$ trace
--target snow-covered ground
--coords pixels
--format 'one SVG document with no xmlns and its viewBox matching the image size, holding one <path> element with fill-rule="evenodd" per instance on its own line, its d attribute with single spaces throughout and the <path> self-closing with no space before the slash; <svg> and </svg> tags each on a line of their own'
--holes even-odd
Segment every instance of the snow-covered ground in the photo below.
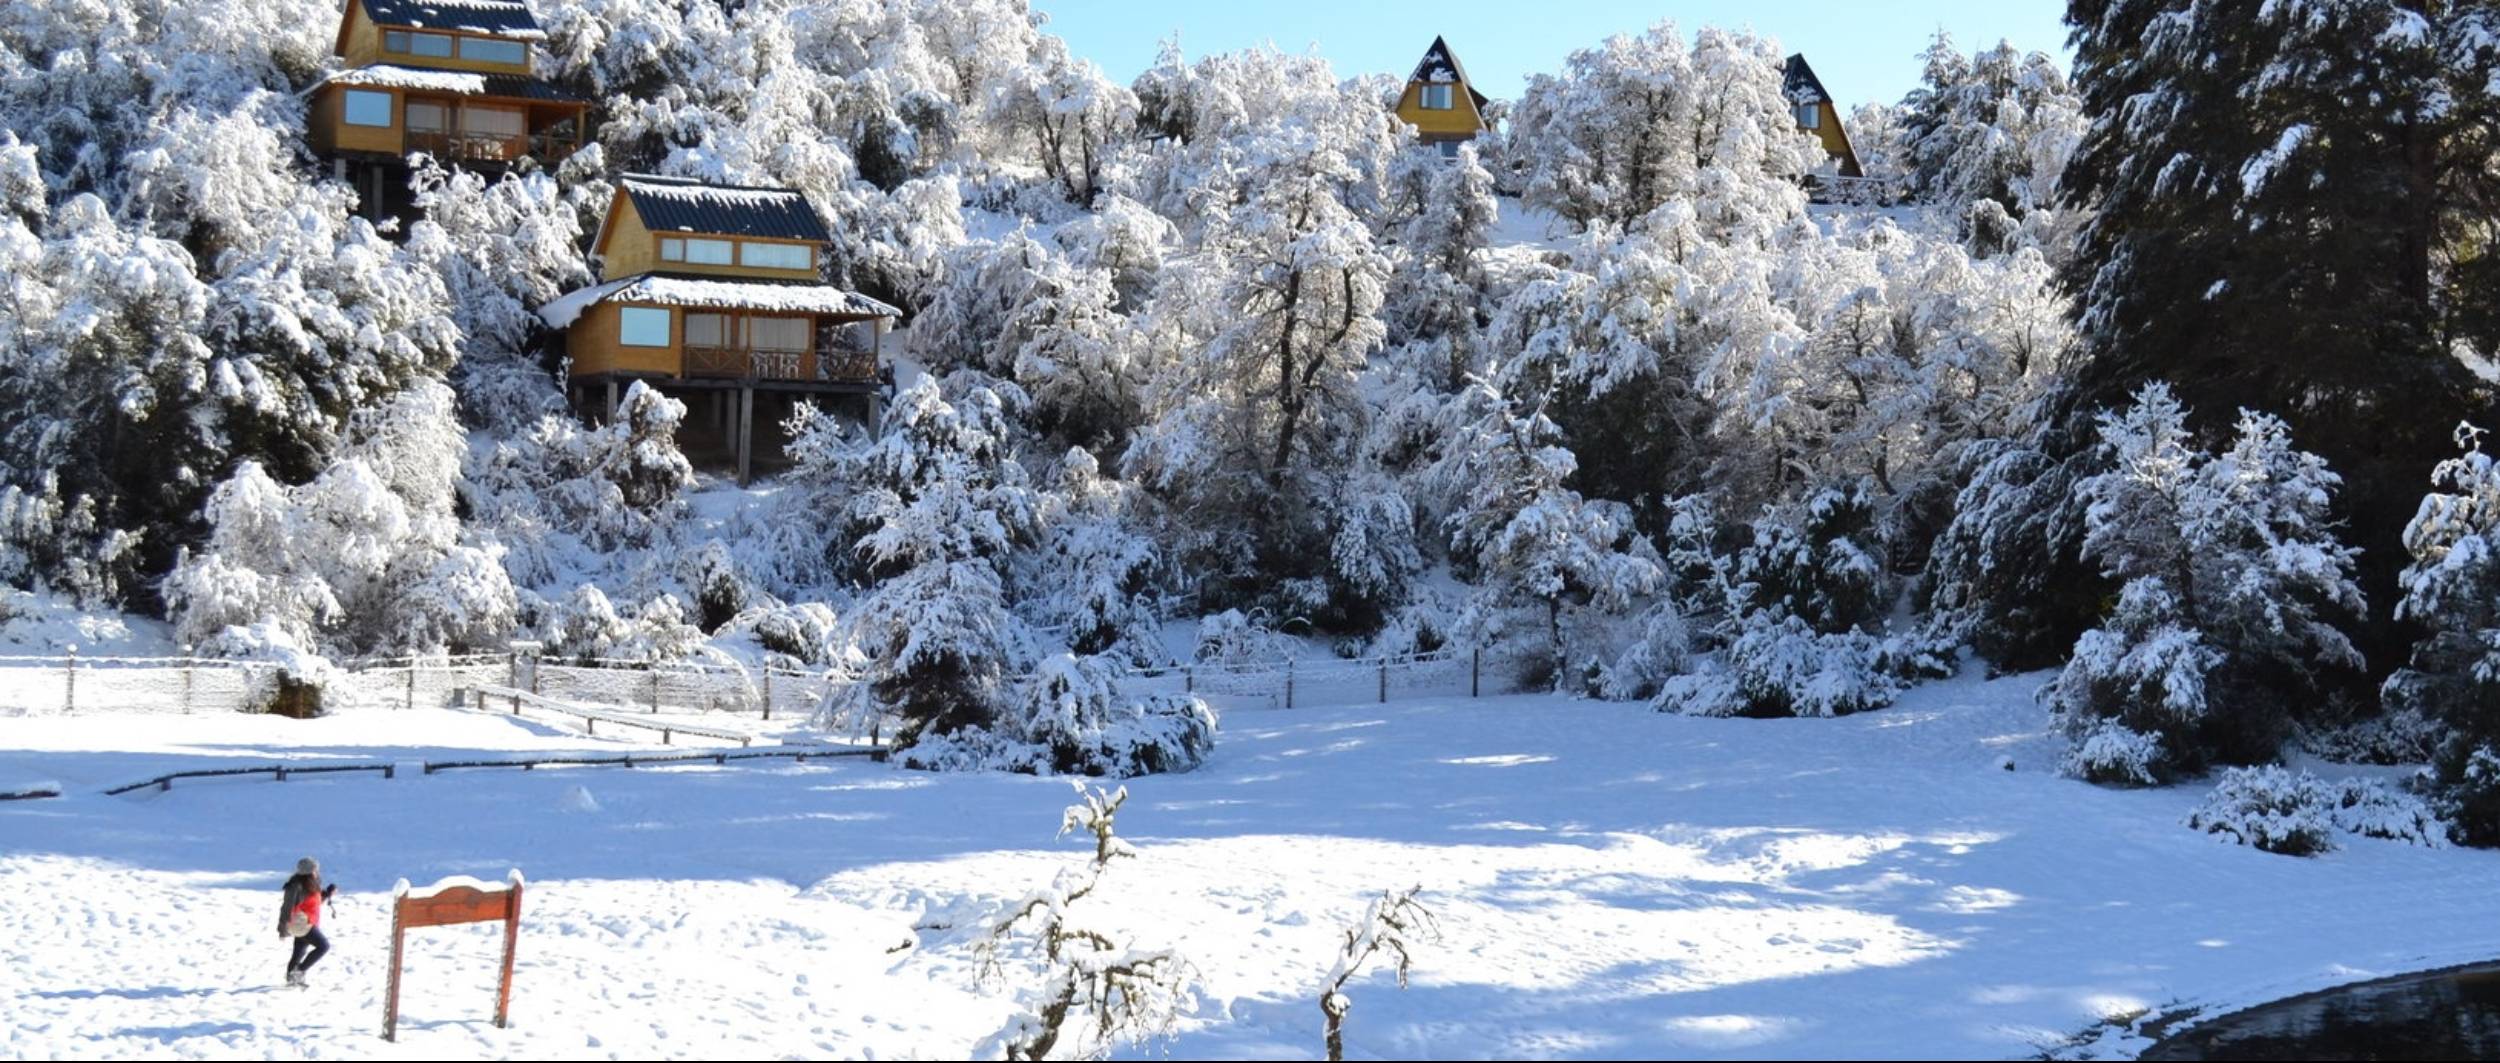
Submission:
<svg viewBox="0 0 2500 1063">
<path fill-rule="evenodd" d="M 1115 867 L 1104 887 L 1138 944 L 1183 949 L 1205 1000 L 1169 1051 L 1179 1057 L 1309 1057 L 1321 1051 L 1315 995 L 1344 927 L 1378 891 L 1420 884 L 1440 923 L 1405 992 L 1377 970 L 1352 983 L 1351 1056 L 2009 1057 L 2037 1052 L 2109 1014 L 2186 1002 L 2224 1007 L 2385 972 L 2500 955 L 2500 854 L 2355 839 L 2320 859 L 2292 859 L 2216 842 L 2178 825 L 2200 789 L 2122 792 L 2060 779 L 2029 678 L 1932 684 L 1885 711 L 1837 720 L 1710 720 L 1658 715 L 1633 706 L 1529 696 L 1231 714 L 1212 764 L 1194 774 L 1137 780 L 1119 822 L 1143 856 Z M 969 952 L 909 946 L 916 915 L 961 897 L 1018 897 L 1081 859 L 1078 842 L 1052 840 L 1070 788 L 1058 779 L 912 773 L 868 762 L 197 782 L 121 799 L 95 796 L 101 786 L 192 765 L 618 748 L 542 721 L 413 710 L 304 722 L 246 718 L 0 719 L 0 779 L 60 779 L 73 797 L 0 806 L 0 1051 L 5 1057 L 958 1057 L 1005 1018 L 1008 992 L 980 984 Z M 392 880 L 500 876 L 518 866 L 530 881 L 511 1029 L 490 1025 L 494 932 L 482 927 L 417 932 L 398 1046 L 377 1038 Z M 337 949 L 302 993 L 282 989 L 274 907 L 283 871 L 309 852 L 342 889 L 328 926 Z"/>
</svg>

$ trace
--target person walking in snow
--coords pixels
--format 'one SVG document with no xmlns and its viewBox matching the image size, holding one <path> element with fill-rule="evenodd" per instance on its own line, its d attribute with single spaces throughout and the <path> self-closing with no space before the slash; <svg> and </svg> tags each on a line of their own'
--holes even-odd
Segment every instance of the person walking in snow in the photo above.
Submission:
<svg viewBox="0 0 2500 1063">
<path fill-rule="evenodd" d="M 321 883 L 318 862 L 309 856 L 298 860 L 295 874 L 285 882 L 278 927 L 280 936 L 291 940 L 290 960 L 286 972 L 286 984 L 293 986 L 305 986 L 305 972 L 329 951 L 329 944 L 319 925 L 322 906 L 335 892 L 335 886 Z"/>
</svg>

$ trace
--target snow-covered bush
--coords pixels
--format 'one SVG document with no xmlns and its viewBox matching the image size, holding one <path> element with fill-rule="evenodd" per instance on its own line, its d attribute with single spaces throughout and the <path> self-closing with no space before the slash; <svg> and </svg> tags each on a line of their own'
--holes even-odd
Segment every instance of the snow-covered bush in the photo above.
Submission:
<svg viewBox="0 0 2500 1063">
<path fill-rule="evenodd" d="M 1767 509 L 1752 525 L 1752 539 L 1730 556 L 1713 546 L 1712 506 L 1689 501 L 1678 505 L 1669 557 L 1680 585 L 1679 597 L 1711 612 L 1708 632 L 1722 645 L 1717 655 L 1698 661 L 1693 672 L 1664 680 L 1653 703 L 1659 710 L 1718 716 L 1834 716 L 1887 707 L 1914 681 L 1950 675 L 1952 647 L 1922 632 L 1885 632 L 1879 616 L 1891 596 L 1869 536 L 1870 506 L 1863 486 L 1817 490 L 1800 504 Z"/>
<path fill-rule="evenodd" d="M 1884 637 L 1856 630 L 1835 634 L 1818 633 L 1798 617 L 1759 610 L 1738 621 L 1737 634 L 1714 660 L 1704 660 L 1693 673 L 1665 679 L 1654 702 L 1660 710 L 1710 716 L 1836 716 L 1888 707 L 1913 680 L 1950 675 L 1950 660 L 1943 648 L 1909 635 Z"/>
<path fill-rule="evenodd" d="M 2363 601 L 2353 578 L 2354 550 L 2338 540 L 2328 514 L 2339 479 L 2318 457 L 2293 448 L 2283 421 L 2244 411 L 2230 448 L 2216 455 L 2191 448 L 2184 411 L 2162 384 L 2144 387 L 2130 410 L 2101 416 L 2101 437 L 2112 468 L 2083 481 L 2077 490 L 2087 506 L 2083 550 L 2122 586 L 2114 611 L 2076 644 L 2074 657 L 2049 689 L 2049 703 L 2075 741 L 2107 733 L 2105 719 L 2144 739 L 2149 762 L 2106 766 L 2097 757 L 2069 762 L 2088 779 L 2134 784 L 2165 781 L 2215 762 L 2270 760 L 2288 734 L 2291 706 L 2318 700 L 2324 674 L 2361 667 L 2361 656 L 2333 618 L 2359 612 Z"/>
<path fill-rule="evenodd" d="M 1294 641 L 1271 628 L 1265 613 L 1259 610 L 1246 614 L 1236 608 L 1202 617 L 1197 626 L 1193 659 L 1200 663 L 1238 666 L 1275 663 L 1293 655 Z"/>
<path fill-rule="evenodd" d="M 1098 658 L 1062 654 L 1043 661 L 1035 673 L 1024 679 L 1007 716 L 992 725 L 925 737 L 899 755 L 906 766 L 942 770 L 1001 770 L 1026 773 L 1125 777 L 1192 770 L 1203 762 L 1215 744 L 1217 721 L 1213 709 L 1196 696 L 1160 694 L 1132 698 L 1120 692 L 1116 665 Z"/>
<path fill-rule="evenodd" d="M 1160 557 L 1153 541 L 1133 528 L 1136 501 L 1132 487 L 1102 476 L 1091 453 L 1072 447 L 1059 463 L 1057 482 L 1039 497 L 1039 541 L 1036 549 L 1018 554 L 1017 574 L 1023 598 L 1038 625 L 1064 629 L 1070 650 L 1081 655 L 1113 654 L 1140 666 L 1166 662 L 1153 596 L 1153 579 Z"/>
<path fill-rule="evenodd" d="M 2434 719 L 2443 732 L 2434 756 L 2441 800 L 2448 808 L 2462 840 L 2475 845 L 2500 845 L 2500 776 L 2490 769 L 2500 763 L 2500 673 L 2500 464 L 2481 449 L 2482 430 L 2460 425 L 2455 436 L 2464 453 L 2437 466 L 2431 479 L 2435 490 L 2424 497 L 2404 536 L 2412 562 L 2401 575 L 2397 616 L 2425 628 L 2406 665 L 2387 680 L 2381 692 L 2391 712 Z"/>
<path fill-rule="evenodd" d="M 2295 774 L 2277 766 L 2225 769 L 2213 793 L 2184 821 L 2192 829 L 2225 836 L 2237 843 L 2296 857 L 2334 850 L 2333 825 L 2326 810 L 2335 802 L 2331 788 L 2305 771 Z"/>
<path fill-rule="evenodd" d="M 2213 793 L 2185 820 L 2189 827 L 2269 851 L 2291 855 L 2308 855 L 2336 848 L 2335 831 L 2437 848 L 2445 844 L 2447 828 L 2424 801 L 2370 779 L 2321 780 L 2304 770 L 2296 773 L 2275 765 L 2224 769 Z"/>
<path fill-rule="evenodd" d="M 703 631 L 688 622 L 683 602 L 674 595 L 659 594 L 637 605 L 630 616 L 619 613 L 606 594 L 593 584 L 582 584 L 539 621 L 538 633 L 550 658 L 591 660 L 670 661 L 694 656 L 706 643 Z"/>
</svg>

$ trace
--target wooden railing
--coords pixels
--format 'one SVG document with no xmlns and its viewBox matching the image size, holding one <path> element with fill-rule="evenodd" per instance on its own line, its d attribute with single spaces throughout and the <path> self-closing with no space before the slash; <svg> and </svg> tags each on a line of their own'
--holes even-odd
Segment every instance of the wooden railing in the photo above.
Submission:
<svg viewBox="0 0 2500 1063">
<path fill-rule="evenodd" d="M 507 162 L 526 155 L 551 162 L 570 153 L 573 147 L 571 139 L 545 135 L 506 135 L 430 130 L 410 130 L 405 138 L 408 150 L 425 152 L 438 158 L 455 161 Z"/>
<path fill-rule="evenodd" d="M 689 345 L 684 348 L 684 373 L 690 377 L 853 383 L 871 383 L 877 378 L 877 359 L 875 353 L 861 350 L 829 349 L 811 352 L 801 351 Z"/>
</svg>

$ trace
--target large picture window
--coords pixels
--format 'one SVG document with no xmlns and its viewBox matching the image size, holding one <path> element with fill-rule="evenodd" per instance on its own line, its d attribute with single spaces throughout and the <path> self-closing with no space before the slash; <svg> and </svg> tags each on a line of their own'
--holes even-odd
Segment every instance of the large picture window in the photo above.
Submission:
<svg viewBox="0 0 2500 1063">
<path fill-rule="evenodd" d="M 364 90 L 347 90 L 344 101 L 344 120 L 348 125 L 379 127 L 393 126 L 393 98 L 390 93 Z"/>
<path fill-rule="evenodd" d="M 519 42 L 482 38 L 460 38 L 458 42 L 459 57 L 465 60 L 490 63 L 515 65 L 527 62 L 527 47 Z"/>
<path fill-rule="evenodd" d="M 447 130 L 447 108 L 441 104 L 412 100 L 407 104 L 406 117 L 408 128 L 413 132 L 443 132 Z"/>
<path fill-rule="evenodd" d="M 729 347 L 729 320 L 726 315 L 715 313 L 699 313 L 689 312 L 686 321 L 685 342 L 690 347 Z"/>
<path fill-rule="evenodd" d="M 636 307 L 620 307 L 620 343 L 625 346 L 640 347 L 669 347 L 672 340 L 672 311 L 666 308 Z"/>
<path fill-rule="evenodd" d="M 748 328 L 752 347 L 758 350 L 800 352 L 809 348 L 809 319 L 793 317 L 757 317 L 748 319 Z"/>
<path fill-rule="evenodd" d="M 811 245 L 745 242 L 740 245 L 741 264 L 754 267 L 795 270 L 806 270 L 814 267 Z"/>
<path fill-rule="evenodd" d="M 524 126 L 524 117 L 521 111 L 469 106 L 461 108 L 460 119 L 463 132 L 474 136 L 507 138 L 521 136 Z"/>
<path fill-rule="evenodd" d="M 714 239 L 689 238 L 684 241 L 685 261 L 696 264 L 728 265 L 733 262 L 733 245 L 731 241 Z"/>
</svg>

